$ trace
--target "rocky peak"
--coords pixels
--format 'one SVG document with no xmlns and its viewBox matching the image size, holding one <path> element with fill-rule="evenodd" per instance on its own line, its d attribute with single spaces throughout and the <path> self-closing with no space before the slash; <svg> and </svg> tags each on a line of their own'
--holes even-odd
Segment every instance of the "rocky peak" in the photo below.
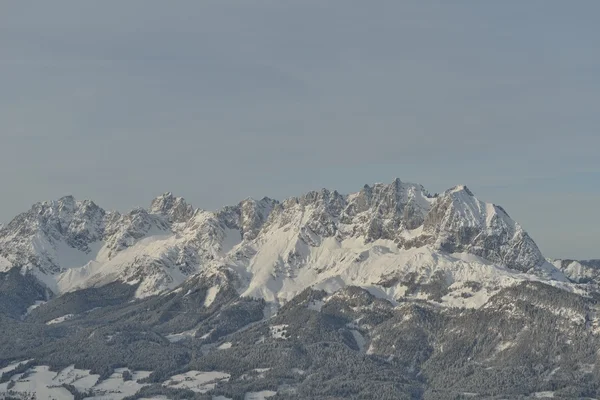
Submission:
<svg viewBox="0 0 600 400">
<path fill-rule="evenodd" d="M 71 196 L 66 196 L 56 201 L 45 202 L 34 204 L 29 211 L 18 216 L 6 227 L 13 235 L 26 236 L 33 235 L 39 232 L 55 240 L 63 239 L 75 247 L 86 247 L 88 243 L 99 239 L 102 234 L 102 220 L 106 212 L 90 200 L 78 202 Z"/>
<path fill-rule="evenodd" d="M 104 221 L 105 211 L 91 201 L 76 201 L 73 196 L 66 196 L 57 200 L 38 203 L 34 204 L 30 210 L 17 216 L 0 233 L 0 251 L 14 266 L 37 266 L 47 272 L 58 272 L 61 268 L 57 253 L 58 247 L 70 247 L 84 253 L 90 252 L 90 244 L 102 239 L 104 228 Z"/>
<path fill-rule="evenodd" d="M 456 193 L 463 193 L 468 196 L 474 197 L 474 195 L 472 191 L 465 185 L 457 185 L 452 188 L 446 191 L 445 193 L 451 194 Z"/>
<path fill-rule="evenodd" d="M 240 211 L 240 225 L 242 236 L 245 240 L 251 240 L 255 238 L 264 224 L 267 220 L 272 210 L 278 203 L 278 201 L 265 197 L 259 201 L 252 199 L 248 199 L 239 203 Z"/>
<path fill-rule="evenodd" d="M 149 213 L 167 216 L 171 221 L 176 223 L 185 222 L 191 218 L 194 213 L 194 208 L 186 202 L 183 198 L 174 196 L 171 192 L 167 192 L 160 196 L 159 196 L 152 201 Z"/>
<path fill-rule="evenodd" d="M 448 252 L 466 252 L 480 256 L 494 262 L 503 264 L 511 268 L 526 271 L 532 268 L 542 265 L 545 261 L 538 247 L 524 230 L 500 207 L 478 200 L 466 186 L 461 185 L 448 190 L 441 196 L 437 198 L 433 206 L 425 218 L 423 228 L 424 236 L 428 237 L 427 242 Z"/>
<path fill-rule="evenodd" d="M 222 221 L 230 229 L 236 229 L 240 230 L 241 235 L 244 240 L 251 240 L 256 237 L 269 217 L 273 208 L 279 204 L 276 200 L 265 197 L 259 200 L 248 198 L 233 206 L 227 206 L 220 210 L 216 214 L 218 219 Z"/>
<path fill-rule="evenodd" d="M 394 239 L 400 230 L 409 229 L 415 229 L 423 223 L 424 218 L 430 207 L 432 200 L 428 194 L 422 186 L 410 183 L 405 183 L 396 178 L 391 184 L 378 183 L 372 186 L 365 185 L 361 191 L 348 197 L 348 204 L 342 215 L 341 221 L 346 224 L 359 224 L 365 226 L 367 230 L 361 230 L 361 234 L 365 234 L 368 240 L 387 239 Z"/>
<path fill-rule="evenodd" d="M 377 183 L 371 187 L 366 184 L 359 193 L 349 196 L 349 204 L 345 213 L 350 216 L 370 210 L 375 211 L 380 215 L 384 217 L 392 218 L 402 213 L 405 206 L 410 203 L 419 200 L 425 211 L 429 208 L 427 199 L 430 197 L 422 186 L 410 183 L 403 183 L 399 179 L 395 179 L 392 183 L 388 184 Z"/>
<path fill-rule="evenodd" d="M 470 189 L 464 185 L 458 185 L 435 197 L 431 196 L 421 185 L 403 182 L 399 178 L 388 184 L 378 183 L 371 186 L 365 185 L 360 192 L 346 196 L 326 189 L 309 192 L 302 196 L 288 199 L 272 213 L 275 226 L 298 230 L 298 238 L 310 246 L 319 246 L 322 238 L 334 236 L 340 240 L 350 237 L 363 237 L 367 242 L 383 239 L 396 241 L 399 247 L 406 249 L 428 245 L 449 253 L 470 253 L 521 271 L 527 271 L 544 263 L 544 258 L 534 242 L 520 226 L 500 207 L 478 200 Z"/>
</svg>

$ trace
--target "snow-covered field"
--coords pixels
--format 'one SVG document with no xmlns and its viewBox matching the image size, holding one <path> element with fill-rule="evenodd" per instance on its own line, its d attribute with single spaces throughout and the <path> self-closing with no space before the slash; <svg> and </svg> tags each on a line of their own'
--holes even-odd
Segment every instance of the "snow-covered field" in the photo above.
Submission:
<svg viewBox="0 0 600 400">
<path fill-rule="evenodd" d="M 106 380 L 98 382 L 99 375 L 95 375 L 86 370 L 76 369 L 73 365 L 58 372 L 53 371 L 47 366 L 37 366 L 30 369 L 25 373 L 15 375 L 7 382 L 0 384 L 0 399 L 2 394 L 9 392 L 9 384 L 12 395 L 16 397 L 23 397 L 35 395 L 36 400 L 71 400 L 75 397 L 62 385 L 73 385 L 80 393 L 90 393 L 86 400 L 119 400 L 133 395 L 146 385 L 136 382 L 149 376 L 151 372 L 145 371 L 131 371 L 125 368 L 118 369 Z M 220 382 L 230 380 L 230 375 L 223 372 L 214 371 L 210 372 L 190 371 L 186 373 L 173 376 L 163 383 L 163 386 L 178 389 L 188 389 L 198 393 L 205 393 L 213 389 Z M 12 371 L 29 360 L 13 363 L 1 369 L 0 374 Z M 123 375 L 128 370 L 132 376 L 132 380 L 124 380 Z M 147 400 L 162 400 L 168 398 L 163 396 L 147 398 Z M 225 400 L 225 397 L 214 397 L 218 399 Z M 263 397 L 250 397 L 252 398 L 267 398 Z M 259 372 L 267 372 L 266 369 Z"/>
<path fill-rule="evenodd" d="M 230 380 L 230 375 L 226 373 L 215 371 L 211 372 L 191 371 L 186 372 L 186 373 L 173 376 L 167 381 L 162 384 L 165 386 L 180 389 L 188 389 L 200 393 L 205 393 L 214 388 L 218 382 Z"/>
<path fill-rule="evenodd" d="M 31 360 L 22 360 L 24 361 L 20 361 L 12 363 L 3 368 L 0 368 L 0 376 L 5 373 L 8 372 L 15 370 L 18 367 L 23 364 L 25 364 L 30 361 L 33 361 Z"/>
<path fill-rule="evenodd" d="M 99 375 L 90 374 L 89 371 L 77 369 L 72 366 L 66 368 L 58 372 L 53 371 L 47 366 L 36 366 L 24 373 L 12 376 L 9 382 L 0 384 L 0 393 L 6 393 L 10 390 L 16 396 L 35 395 L 36 400 L 70 400 L 75 397 L 62 385 L 66 384 L 74 386 L 79 392 L 88 392 L 92 395 L 86 399 L 103 400 L 118 400 L 134 394 L 144 386 L 136 381 L 150 376 L 150 372 L 144 371 L 131 371 L 132 379 L 128 381 L 123 380 L 123 374 L 127 369 L 118 369 L 106 380 L 98 382 Z M 16 363 L 2 369 L 2 373 L 14 370 L 20 363 Z"/>
<path fill-rule="evenodd" d="M 258 392 L 250 392 L 245 394 L 244 399 L 245 400 L 263 400 L 274 396 L 278 393 L 277 392 L 271 391 L 262 391 Z"/>
<path fill-rule="evenodd" d="M 34 394 L 36 400 L 71 400 L 75 397 L 62 385 L 66 384 L 74 386 L 80 393 L 89 393 L 85 400 L 119 400 L 135 394 L 146 385 L 136 382 L 147 377 L 152 373 L 148 371 L 132 371 L 126 368 L 116 369 L 114 373 L 106 380 L 99 382 L 99 375 L 92 374 L 87 370 L 83 370 L 70 366 L 60 371 L 51 371 L 48 366 L 36 366 L 23 373 L 12 376 L 10 380 L 0 385 L 0 398 L 9 391 L 10 386 L 11 395 L 18 398 L 31 398 Z M 227 373 L 216 371 L 207 372 L 199 371 L 189 371 L 182 374 L 175 375 L 163 382 L 163 386 L 175 389 L 188 389 L 198 393 L 205 393 L 213 389 L 221 382 L 228 382 L 231 376 Z M 278 392 L 271 391 L 247 392 L 244 398 L 250 400 L 262 400 L 274 396 Z M 25 360 L 8 365 L 0 370 L 0 375 L 14 370 L 21 365 L 32 360 Z M 253 371 L 259 379 L 264 378 L 264 374 L 271 368 L 261 368 Z M 148 400 L 166 400 L 166 396 L 156 396 L 143 399 Z M 132 376 L 132 380 L 124 380 L 123 375 L 128 370 Z M 214 396 L 213 400 L 230 400 L 222 396 Z"/>
</svg>

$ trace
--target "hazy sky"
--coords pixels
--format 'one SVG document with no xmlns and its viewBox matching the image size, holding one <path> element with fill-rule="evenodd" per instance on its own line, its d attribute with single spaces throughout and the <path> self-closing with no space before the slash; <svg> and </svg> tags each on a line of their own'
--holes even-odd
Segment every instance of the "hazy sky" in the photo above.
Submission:
<svg viewBox="0 0 600 400">
<path fill-rule="evenodd" d="M 431 1 L 326 0 L 40 1 L 3 0 L 0 6 L 0 170 L 3 195 L 0 205 L 0 221 L 6 222 L 35 202 L 69 194 L 92 199 L 105 208 L 123 210 L 146 205 L 158 194 L 170 190 L 198 207 L 214 209 L 249 196 L 282 198 L 325 187 L 353 193 L 366 184 L 398 178 L 421 183 L 433 193 L 464 182 L 480 199 L 500 204 L 529 231 L 547 257 L 600 258 L 600 91 L 600 4 L 597 0 Z"/>
</svg>

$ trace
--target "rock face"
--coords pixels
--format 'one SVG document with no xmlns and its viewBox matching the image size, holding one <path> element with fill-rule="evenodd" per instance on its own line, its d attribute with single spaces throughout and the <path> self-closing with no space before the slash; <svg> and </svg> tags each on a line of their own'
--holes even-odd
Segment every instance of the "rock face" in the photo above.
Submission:
<svg viewBox="0 0 600 400">
<path fill-rule="evenodd" d="M 444 193 L 435 203 L 427 215 L 423 229 L 424 233 L 422 242 L 428 242 L 450 253 L 465 252 L 470 253 L 517 270 L 525 271 L 543 264 L 545 259 L 529 235 L 499 206 L 484 203 L 475 198 L 472 192 L 466 186 L 458 186 Z M 417 243 L 422 237 L 416 237 Z"/>
<path fill-rule="evenodd" d="M 160 196 L 153 200 L 150 209 L 150 213 L 166 216 L 169 221 L 176 223 L 187 222 L 194 213 L 194 208 L 190 205 L 187 204 L 183 198 L 175 197 L 172 193 L 168 192 Z"/>
<path fill-rule="evenodd" d="M 419 257 L 435 269 L 454 254 L 469 254 L 481 258 L 482 263 L 493 263 L 517 271 L 535 273 L 550 268 L 532 239 L 501 207 L 481 202 L 464 186 L 457 186 L 438 196 L 431 196 L 422 186 L 397 180 L 389 184 L 365 185 L 359 192 L 348 195 L 324 189 L 280 202 L 267 198 L 260 200 L 249 199 L 214 212 L 195 209 L 181 198 L 166 193 L 153 200 L 149 209 L 136 209 L 126 214 L 106 211 L 90 201 L 76 201 L 71 195 L 55 201 L 39 203 L 0 229 L 0 270 L 5 271 L 15 268 L 30 272 L 55 293 L 117 281 L 141 283 L 138 295 L 142 296 L 177 287 L 189 276 L 202 272 L 228 269 L 240 275 L 240 291 L 268 298 L 287 288 L 292 293 L 316 284 L 326 285 L 339 278 L 340 284 L 374 284 L 392 275 L 401 280 L 409 264 L 413 270 L 418 262 L 410 258 Z M 456 267 L 427 273 L 438 282 L 443 275 L 450 285 L 456 280 Z M 260 285 L 268 287 L 268 291 L 251 289 Z M 389 267 L 389 262 L 397 264 L 395 269 Z M 362 265 L 356 273 L 349 272 Z"/>
<path fill-rule="evenodd" d="M 271 211 L 279 202 L 275 200 L 266 197 L 259 201 L 252 199 L 247 199 L 234 206 L 228 206 L 217 212 L 216 215 L 219 220 L 223 221 L 227 228 L 232 229 L 239 230 L 242 238 L 247 241 L 255 239 L 268 217 Z"/>
<path fill-rule="evenodd" d="M 17 267 L 28 266 L 35 266 L 45 273 L 55 273 L 60 271 L 63 266 L 58 258 L 57 247 L 61 245 L 85 253 L 90 252 L 90 244 L 101 239 L 104 233 L 107 216 L 106 212 L 90 201 L 76 202 L 72 196 L 62 197 L 57 201 L 38 203 L 33 206 L 31 210 L 18 216 L 0 231 L 0 254 Z"/>
</svg>

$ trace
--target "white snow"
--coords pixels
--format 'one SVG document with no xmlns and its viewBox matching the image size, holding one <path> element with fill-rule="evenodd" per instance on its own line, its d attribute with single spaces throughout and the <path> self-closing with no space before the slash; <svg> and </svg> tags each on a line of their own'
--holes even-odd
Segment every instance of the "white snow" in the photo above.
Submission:
<svg viewBox="0 0 600 400">
<path fill-rule="evenodd" d="M 583 281 L 592 279 L 597 276 L 599 271 L 595 268 L 590 266 L 586 266 L 582 264 L 578 261 L 569 261 L 563 270 L 562 264 L 562 260 L 554 260 L 548 259 L 549 263 L 556 268 L 560 269 L 564 272 L 566 276 L 575 281 Z"/>
<path fill-rule="evenodd" d="M 239 230 L 224 228 L 220 225 L 214 213 L 199 211 L 186 223 L 177 223 L 172 225 L 171 230 L 166 230 L 156 225 L 157 216 L 153 216 L 149 223 L 154 225 L 138 233 L 143 236 L 139 239 L 132 239 L 125 230 L 130 226 L 124 224 L 115 236 L 125 236 L 127 244 L 115 251 L 113 242 L 97 242 L 88 247 L 92 249 L 86 253 L 71 247 L 62 241 L 52 244 L 46 238 L 39 235 L 32 239 L 32 252 L 36 254 L 50 254 L 63 271 L 55 276 L 42 273 L 35 273 L 54 293 L 63 293 L 91 286 L 98 286 L 118 280 L 140 284 L 136 296 L 140 298 L 177 288 L 191 274 L 180 272 L 181 256 L 187 253 L 192 260 L 202 248 L 208 260 L 220 260 L 242 242 Z M 141 270 L 144 279 L 135 282 L 130 279 L 140 275 Z M 199 263 L 191 273 L 200 271 Z"/>
<path fill-rule="evenodd" d="M 159 235 L 150 236 L 140 240 L 133 246 L 124 249 L 109 260 L 102 259 L 92 260 L 78 268 L 72 268 L 57 276 L 57 288 L 60 293 L 76 290 L 84 287 L 95 286 L 109 283 L 121 277 L 126 277 L 130 274 L 134 275 L 139 268 L 143 268 L 145 264 L 152 264 L 152 260 L 163 260 L 168 263 L 175 263 L 177 256 L 177 244 L 180 240 L 176 235 L 163 233 Z M 180 285 L 187 277 L 176 268 L 171 268 L 167 270 L 158 270 L 146 275 L 136 293 L 137 297 L 144 297 L 165 289 L 173 289 Z"/>
<path fill-rule="evenodd" d="M 220 289 L 218 286 L 214 286 L 210 288 L 209 288 L 206 294 L 206 297 L 204 301 L 204 307 L 208 308 L 214 301 Z"/>
<path fill-rule="evenodd" d="M 0 376 L 2 376 L 2 374 L 12 371 L 18 367 L 23 364 L 25 364 L 33 360 L 34 359 L 30 359 L 22 361 L 14 362 L 6 366 L 7 367 L 0 368 Z"/>
<path fill-rule="evenodd" d="M 0 272 L 5 272 L 11 269 L 13 266 L 11 262 L 9 260 L 2 256 L 0 256 Z"/>
<path fill-rule="evenodd" d="M 232 343 L 230 342 L 226 342 L 217 347 L 218 350 L 226 350 L 231 348 L 232 347 Z"/>
<path fill-rule="evenodd" d="M 67 321 L 75 317 L 75 315 L 73 314 L 69 314 L 62 316 L 46 322 L 46 325 L 50 325 L 57 324 Z"/>
<path fill-rule="evenodd" d="M 209 337 L 214 331 L 214 327 L 212 330 L 205 334 L 200 337 L 200 339 L 205 339 Z"/>
<path fill-rule="evenodd" d="M 255 369 L 254 370 L 254 371 L 260 374 L 264 374 L 264 373 L 269 371 L 272 369 L 270 368 L 257 368 Z"/>
<path fill-rule="evenodd" d="M 48 400 L 57 399 L 62 400 L 73 399 L 73 396 L 65 388 L 58 386 L 61 384 L 54 381 L 56 373 L 49 370 L 49 367 L 45 366 L 39 366 L 29 370 L 29 376 L 23 378 L 23 374 L 19 374 L 12 379 L 15 383 L 11 390 L 18 393 L 35 393 L 37 400 Z M 7 383 L 0 385 L 0 393 L 7 393 Z"/>
<path fill-rule="evenodd" d="M 401 281 L 410 274 L 414 274 L 420 283 L 426 283 L 435 278 L 437 273 L 443 273 L 452 292 L 443 298 L 442 305 L 451 307 L 478 308 L 502 288 L 516 284 L 524 280 L 545 280 L 539 276 L 518 272 L 470 254 L 446 254 L 428 246 L 406 250 L 400 249 L 394 241 L 378 240 L 366 244 L 362 238 L 351 238 L 340 241 L 334 238 L 324 238 L 318 247 L 307 246 L 298 238 L 297 231 L 284 226 L 265 233 L 259 246 L 255 247 L 256 252 L 247 264 L 232 260 L 235 269 L 248 278 L 246 288 L 241 295 L 265 299 L 276 304 L 283 304 L 307 288 L 321 289 L 331 293 L 349 285 L 361 286 L 377 296 L 392 301 L 405 296 L 406 288 Z M 300 267 L 284 263 L 282 255 L 294 253 L 303 261 Z M 461 284 L 470 281 L 481 283 L 481 290 L 475 291 L 466 288 Z M 392 278 L 398 278 L 398 283 L 384 288 L 381 283 Z M 554 283 L 560 287 L 572 291 L 567 283 Z M 427 294 L 417 294 L 419 298 L 427 299 Z M 318 302 L 307 306 L 318 309 Z M 304 219 L 292 223 L 301 225 Z"/>
<path fill-rule="evenodd" d="M 516 343 L 509 341 L 505 342 L 503 342 L 497 345 L 496 349 L 495 349 L 498 353 L 503 351 L 516 345 L 514 344 Z"/>
<path fill-rule="evenodd" d="M 533 393 L 533 397 L 538 398 L 554 398 L 554 392 L 552 391 L 546 391 L 542 392 L 539 392 Z"/>
<path fill-rule="evenodd" d="M 271 335 L 274 339 L 278 339 L 287 340 L 287 331 L 288 325 L 284 324 L 280 325 L 276 325 L 270 326 L 270 331 Z"/>
<path fill-rule="evenodd" d="M 134 395 L 143 387 L 147 384 L 140 384 L 136 381 L 150 376 L 150 372 L 144 371 L 132 372 L 132 380 L 126 381 L 123 379 L 122 374 L 128 369 L 124 368 L 116 369 L 114 373 L 106 380 L 93 387 L 94 395 L 91 399 L 98 400 L 119 400 L 125 397 Z"/>
<path fill-rule="evenodd" d="M 215 371 L 209 372 L 193 371 L 189 371 L 185 373 L 173 376 L 163 383 L 163 386 L 179 389 L 188 389 L 200 393 L 205 393 L 215 388 L 218 383 L 223 381 L 227 381 L 231 378 L 229 374 L 222 372 Z"/>
<path fill-rule="evenodd" d="M 285 209 L 266 225 L 256 238 L 243 240 L 239 230 L 227 228 L 217 213 L 196 210 L 188 221 L 166 225 L 160 214 L 141 217 L 143 229 L 130 222 L 142 213 L 117 218 L 116 232 L 105 241 L 92 243 L 87 253 L 73 248 L 62 241 L 54 242 L 44 234 L 38 233 L 25 239 L 26 248 L 34 255 L 47 255 L 60 264 L 62 272 L 52 275 L 33 268 L 33 273 L 57 294 L 87 287 L 97 286 L 118 280 L 139 284 L 136 296 L 141 298 L 179 287 L 189 276 L 198 273 L 209 276 L 223 270 L 233 271 L 240 276 L 240 295 L 265 299 L 271 312 L 307 288 L 322 289 L 330 293 L 349 285 L 360 286 L 393 303 L 407 293 L 403 280 L 412 273 L 419 283 L 427 283 L 442 273 L 450 287 L 450 293 L 442 298 L 442 306 L 475 308 L 480 307 L 498 290 L 525 280 L 544 280 L 564 289 L 573 290 L 567 283 L 557 285 L 556 281 L 566 280 L 552 264 L 543 265 L 533 274 L 523 274 L 469 254 L 447 254 L 437 248 L 437 244 L 406 250 L 399 248 L 396 242 L 389 240 L 366 242 L 361 233 L 366 229 L 372 210 L 364 211 L 347 223 L 336 220 L 338 235 L 333 237 L 321 236 L 318 228 L 312 228 L 322 215 L 323 209 L 311 202 L 305 204 L 295 199 L 284 201 Z M 501 230 L 513 234 L 523 231 L 500 207 L 479 201 L 463 186 L 457 186 L 444 194 L 451 203 L 439 226 L 441 233 L 466 227 L 475 227 L 489 233 Z M 424 213 L 438 200 L 425 196 L 421 185 L 399 182 L 402 202 L 409 202 Z M 415 229 L 398 232 L 406 241 L 426 234 L 423 225 Z M 214 286 L 208 290 L 203 306 L 209 307 L 215 300 L 220 287 Z M 460 284 L 469 281 L 482 282 L 481 290 L 471 290 Z M 0 271 L 14 260 L 0 258 Z M 322 304 L 315 302 L 307 307 L 318 311 Z M 428 299 L 428 293 L 417 293 L 415 298 Z M 373 190 L 389 190 L 376 184 Z M 351 194 L 346 200 L 356 199 L 359 194 Z"/>
<path fill-rule="evenodd" d="M 11 390 L 21 394 L 35 394 L 37 399 L 47 399 L 68 400 L 73 399 L 72 394 L 62 387 L 63 384 L 71 384 L 81 392 L 91 390 L 93 396 L 87 399 L 102 400 L 119 400 L 136 393 L 145 385 L 136 383 L 137 379 L 147 378 L 151 373 L 146 371 L 132 372 L 132 381 L 124 381 L 121 374 L 128 369 L 117 369 L 110 378 L 98 384 L 99 375 L 90 374 L 90 371 L 77 369 L 70 366 L 58 372 L 50 371 L 49 366 L 37 366 L 28 370 L 26 374 L 15 375 L 10 379 L 16 383 Z M 7 383 L 0 384 L 0 393 L 7 391 Z"/>
<path fill-rule="evenodd" d="M 244 399 L 245 400 L 263 400 L 273 396 L 277 395 L 277 392 L 266 390 L 267 391 L 253 392 L 249 392 L 245 394 Z"/>
<path fill-rule="evenodd" d="M 190 330 L 179 333 L 172 334 L 165 336 L 171 343 L 175 343 L 189 338 L 194 338 L 196 331 L 196 329 L 191 329 L 193 330 Z"/>
<path fill-rule="evenodd" d="M 75 369 L 73 365 L 72 365 L 57 373 L 53 380 L 57 385 L 64 384 L 71 384 L 79 390 L 84 391 L 91 388 L 96 385 L 99 375 L 90 374 L 90 371 Z"/>
<path fill-rule="evenodd" d="M 42 301 L 38 300 L 39 301 L 35 301 L 35 303 L 27 308 L 27 310 L 24 316 L 24 317 L 30 314 L 33 310 L 46 303 L 46 301 Z"/>
</svg>

